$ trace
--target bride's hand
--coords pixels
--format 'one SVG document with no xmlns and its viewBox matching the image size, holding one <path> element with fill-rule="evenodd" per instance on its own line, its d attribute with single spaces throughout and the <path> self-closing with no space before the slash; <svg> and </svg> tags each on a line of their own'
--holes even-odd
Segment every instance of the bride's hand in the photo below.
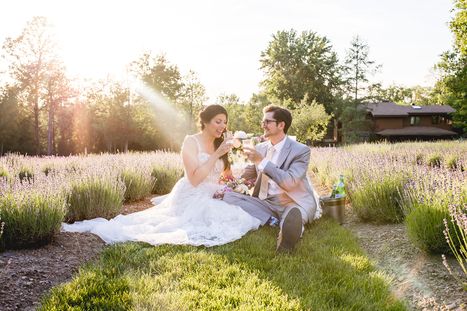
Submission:
<svg viewBox="0 0 467 311">
<path fill-rule="evenodd" d="M 219 158 L 221 157 L 232 149 L 233 142 L 231 138 L 230 140 L 224 140 L 220 146 L 217 149 L 215 153 Z"/>
</svg>

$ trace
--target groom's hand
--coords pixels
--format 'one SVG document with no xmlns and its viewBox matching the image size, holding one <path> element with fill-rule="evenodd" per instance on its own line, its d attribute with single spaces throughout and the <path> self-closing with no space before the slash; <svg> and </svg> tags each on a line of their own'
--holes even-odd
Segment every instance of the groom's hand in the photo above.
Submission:
<svg viewBox="0 0 467 311">
<path fill-rule="evenodd" d="M 259 152 L 258 153 L 254 147 L 246 146 L 243 147 L 244 152 L 248 159 L 256 165 L 258 165 L 263 159 L 263 157 Z"/>
</svg>

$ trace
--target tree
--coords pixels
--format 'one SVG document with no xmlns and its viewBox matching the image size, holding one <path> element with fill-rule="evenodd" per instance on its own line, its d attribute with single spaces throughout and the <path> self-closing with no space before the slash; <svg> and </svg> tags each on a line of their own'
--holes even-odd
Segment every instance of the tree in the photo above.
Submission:
<svg viewBox="0 0 467 311">
<path fill-rule="evenodd" d="M 456 12 L 450 24 L 451 31 L 454 33 L 455 39 L 454 45 L 452 51 L 443 52 L 440 62 L 435 66 L 435 70 L 439 73 L 439 78 L 435 85 L 433 92 L 433 96 L 438 102 L 452 106 L 456 111 L 453 116 L 453 125 L 467 133 L 467 0 L 454 0 L 454 11 Z"/>
<path fill-rule="evenodd" d="M 64 68 L 62 64 L 57 62 L 52 64 L 48 69 L 46 77 L 47 79 L 45 87 L 46 87 L 45 102 L 48 112 L 47 139 L 47 154 L 51 156 L 54 152 L 55 140 L 55 117 L 56 111 L 58 107 L 65 104 L 74 94 L 74 92 L 70 86 L 68 78 L 66 77 Z"/>
<path fill-rule="evenodd" d="M 179 96 L 177 99 L 177 106 L 181 108 L 186 114 L 188 124 L 188 128 L 191 132 L 196 129 L 195 122 L 199 113 L 202 109 L 204 104 L 207 102 L 208 98 L 206 95 L 206 89 L 200 82 L 194 71 L 190 70 L 188 74 L 182 78 L 182 85 Z"/>
<path fill-rule="evenodd" d="M 149 86 L 160 93 L 165 97 L 173 102 L 174 102 L 180 94 L 182 87 L 181 75 L 177 66 L 170 64 L 164 55 L 153 56 L 149 53 L 146 53 L 136 61 L 131 64 L 132 70 L 143 81 Z"/>
<path fill-rule="evenodd" d="M 349 90 L 353 93 L 354 100 L 357 101 L 358 97 L 358 91 L 365 89 L 361 86 L 368 81 L 368 73 L 377 70 L 380 66 L 375 65 L 375 62 L 369 59 L 368 55 L 369 53 L 369 47 L 365 42 L 361 40 L 359 36 L 355 36 L 352 40 L 350 49 L 347 51 L 347 55 L 345 61 L 345 70 L 347 78 L 346 81 L 348 85 Z"/>
<path fill-rule="evenodd" d="M 45 101 L 48 77 L 48 71 L 51 66 L 59 60 L 55 53 L 56 49 L 56 43 L 52 35 L 50 27 L 46 18 L 38 16 L 33 18 L 22 31 L 21 35 L 16 38 L 7 38 L 3 46 L 10 65 L 10 74 L 18 83 L 20 92 L 24 94 L 18 97 L 25 100 L 32 111 L 33 116 L 34 136 L 34 146 L 36 154 L 40 154 L 41 150 L 40 137 L 40 110 Z"/>
<path fill-rule="evenodd" d="M 261 53 L 260 64 L 265 73 L 265 78 L 261 83 L 265 93 L 270 98 L 276 98 L 280 101 L 290 101 L 293 106 L 300 103 L 307 93 L 308 104 L 315 101 L 323 104 L 328 112 L 332 111 L 335 90 L 342 86 L 341 72 L 336 53 L 334 52 L 328 39 L 310 31 L 305 31 L 298 35 L 294 29 L 289 31 L 280 31 L 275 34 L 265 50 Z"/>
<path fill-rule="evenodd" d="M 427 105 L 434 105 L 439 103 L 432 97 L 433 89 L 430 87 L 415 86 L 413 87 L 407 87 L 395 85 L 392 85 L 386 88 L 382 88 L 381 84 L 377 83 L 369 86 L 367 92 L 367 96 L 363 99 L 373 101 L 390 101 L 396 103 L 400 105 L 418 105 L 422 106 Z"/>
<path fill-rule="evenodd" d="M 169 148 L 173 150 L 178 150 L 185 135 L 189 131 L 184 114 L 184 110 L 179 107 L 181 97 L 183 97 L 182 91 L 183 83 L 178 67 L 175 65 L 171 65 L 163 55 L 154 57 L 149 54 L 144 54 L 140 59 L 132 63 L 132 71 L 136 73 L 137 77 L 147 85 L 150 90 L 145 89 L 144 94 L 140 92 L 140 94 L 152 107 L 153 113 L 157 115 L 157 129 L 159 133 L 164 134 L 160 137 L 161 145 L 169 144 L 164 148 Z"/>
<path fill-rule="evenodd" d="M 292 111 L 293 119 L 292 125 L 290 129 L 290 134 L 296 135 L 298 140 L 304 142 L 308 140 L 321 140 L 324 136 L 326 134 L 327 126 L 331 118 L 332 117 L 325 112 L 324 106 L 319 104 L 315 101 L 308 105 L 306 97 L 297 108 Z"/>
</svg>

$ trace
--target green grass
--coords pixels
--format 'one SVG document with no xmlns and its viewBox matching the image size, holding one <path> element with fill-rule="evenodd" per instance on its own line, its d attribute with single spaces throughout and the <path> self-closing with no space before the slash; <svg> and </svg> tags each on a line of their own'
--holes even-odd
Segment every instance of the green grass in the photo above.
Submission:
<svg viewBox="0 0 467 311">
<path fill-rule="evenodd" d="M 350 232 L 328 219 L 321 219 L 308 227 L 294 254 L 275 255 L 276 228 L 266 227 L 251 233 L 236 242 L 213 248 L 165 245 L 156 247 L 143 243 L 125 243 L 106 247 L 97 262 L 83 267 L 71 282 L 56 287 L 43 299 L 41 310 L 249 310 L 406 310 L 405 305 L 390 294 L 388 277 L 374 269 L 372 264 L 359 247 L 357 242 Z"/>
</svg>

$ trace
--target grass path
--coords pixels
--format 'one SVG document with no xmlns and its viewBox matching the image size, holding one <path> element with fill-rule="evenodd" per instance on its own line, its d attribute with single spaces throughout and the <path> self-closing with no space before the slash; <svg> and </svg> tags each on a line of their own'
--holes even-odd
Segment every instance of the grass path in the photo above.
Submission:
<svg viewBox="0 0 467 311">
<path fill-rule="evenodd" d="M 390 293 L 388 277 L 376 270 L 360 248 L 354 236 L 346 229 L 327 219 L 322 219 L 308 226 L 296 252 L 290 255 L 274 255 L 277 228 L 266 227 L 251 233 L 240 240 L 226 245 L 211 248 L 167 245 L 155 247 L 144 243 L 125 243 L 106 247 L 99 260 L 82 268 L 72 281 L 55 288 L 43 299 L 42 310 L 230 310 L 234 309 L 247 310 L 406 310 L 405 305 Z"/>
</svg>

